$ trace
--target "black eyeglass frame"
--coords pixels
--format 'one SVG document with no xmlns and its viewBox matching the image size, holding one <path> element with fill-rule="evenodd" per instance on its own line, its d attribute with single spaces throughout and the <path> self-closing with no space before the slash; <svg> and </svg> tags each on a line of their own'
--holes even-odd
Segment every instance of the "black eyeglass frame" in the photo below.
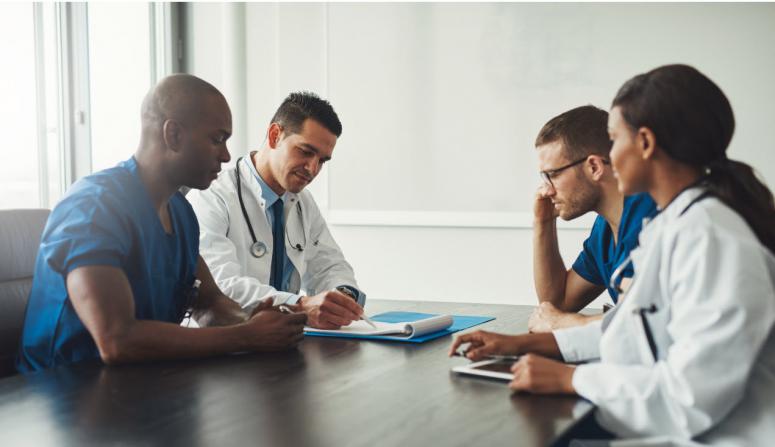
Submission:
<svg viewBox="0 0 775 447">
<path fill-rule="evenodd" d="M 591 155 L 588 155 L 581 159 L 580 159 L 558 168 L 541 171 L 540 170 L 539 174 L 544 183 L 554 188 L 552 177 L 554 177 L 561 172 L 569 168 L 573 167 L 582 163 L 586 161 Z M 604 164 L 610 164 L 610 160 L 600 157 Z"/>
</svg>

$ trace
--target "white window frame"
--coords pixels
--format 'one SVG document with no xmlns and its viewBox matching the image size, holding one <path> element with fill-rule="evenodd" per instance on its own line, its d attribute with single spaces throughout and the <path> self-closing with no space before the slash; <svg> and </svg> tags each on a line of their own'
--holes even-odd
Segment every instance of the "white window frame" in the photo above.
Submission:
<svg viewBox="0 0 775 447">
<path fill-rule="evenodd" d="M 33 3 L 33 12 L 35 52 L 36 98 L 36 118 L 37 148 L 39 165 L 38 166 L 39 204 L 43 207 L 49 206 L 48 138 L 47 131 L 48 126 L 46 104 L 46 83 L 44 58 L 45 52 L 44 48 L 43 5 L 39 3 Z M 56 66 L 55 71 L 59 71 Z"/>
<path fill-rule="evenodd" d="M 52 198 L 49 194 L 50 182 L 47 129 L 49 125 L 46 115 L 45 66 L 44 39 L 51 37 L 45 35 L 44 24 L 44 7 L 54 7 L 56 27 L 54 38 L 56 42 L 56 67 L 58 91 L 56 107 L 58 119 L 57 125 L 59 138 L 56 146 L 61 160 L 59 196 L 76 180 L 92 172 L 91 122 L 89 70 L 88 3 L 57 3 L 50 5 L 35 3 L 33 13 L 35 38 L 37 134 L 38 138 L 38 167 L 39 199 L 41 207 L 53 207 Z M 179 20 L 181 6 L 176 3 L 149 3 L 151 70 L 149 74 L 150 85 L 155 84 L 160 78 L 179 70 L 182 53 Z"/>
</svg>

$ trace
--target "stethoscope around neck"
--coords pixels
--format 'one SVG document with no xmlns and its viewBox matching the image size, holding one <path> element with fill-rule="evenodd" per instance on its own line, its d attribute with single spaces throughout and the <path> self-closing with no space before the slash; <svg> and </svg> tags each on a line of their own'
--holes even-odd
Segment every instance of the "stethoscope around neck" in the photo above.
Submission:
<svg viewBox="0 0 775 447">
<path fill-rule="evenodd" d="M 623 280 L 623 275 L 625 271 L 633 262 L 631 253 L 626 257 L 614 271 L 611 276 L 609 282 L 609 288 L 616 291 L 621 300 L 625 292 L 621 286 L 621 280 Z M 677 216 L 681 217 L 693 206 L 697 203 L 707 198 L 714 197 L 714 194 L 710 191 L 706 190 L 689 202 Z M 676 198 L 681 195 L 684 191 L 702 184 L 703 178 L 691 184 L 680 191 L 659 213 L 663 212 L 667 207 L 671 205 Z"/>
<path fill-rule="evenodd" d="M 658 360 L 658 351 L 653 332 L 645 314 L 655 314 L 659 309 L 655 302 L 645 306 L 635 306 L 632 310 L 633 315 L 637 316 L 641 321 L 646 338 L 654 361 Z M 625 297 L 625 293 L 629 291 L 632 287 L 632 282 L 625 292 L 620 285 L 625 269 L 633 264 L 632 252 L 626 258 L 615 270 L 611 276 L 609 284 L 610 289 L 617 291 L 619 298 L 619 304 Z M 701 201 L 716 196 L 713 192 L 706 190 L 689 202 L 678 215 L 680 219 L 691 207 Z M 601 327 L 604 333 L 621 306 L 617 305 L 604 316 Z M 703 178 L 699 181 L 686 187 L 682 190 L 659 212 L 663 212 L 673 201 L 685 191 L 702 183 Z"/>
<path fill-rule="evenodd" d="M 236 167 L 236 179 L 237 193 L 242 213 L 248 228 L 252 241 L 249 251 L 254 258 L 262 258 L 268 251 L 268 246 L 263 242 L 257 240 L 256 236 L 244 204 L 241 187 L 240 162 L 244 159 L 241 157 L 237 160 Z M 286 238 L 290 246 L 294 249 L 303 252 L 307 243 L 306 234 L 303 234 L 303 244 L 295 243 L 292 242 L 288 232 L 288 226 L 285 225 Z M 300 202 L 297 201 L 296 203 L 300 218 L 302 222 L 303 229 L 303 216 Z"/>
</svg>

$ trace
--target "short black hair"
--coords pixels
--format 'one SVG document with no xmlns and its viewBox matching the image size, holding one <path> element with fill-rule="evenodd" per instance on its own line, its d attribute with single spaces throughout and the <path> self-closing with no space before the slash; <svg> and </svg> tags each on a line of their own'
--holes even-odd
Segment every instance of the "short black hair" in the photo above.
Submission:
<svg viewBox="0 0 775 447">
<path fill-rule="evenodd" d="M 574 160 L 593 154 L 608 157 L 612 145 L 607 130 L 608 112 L 591 105 L 585 105 L 567 111 L 551 119 L 543 126 L 538 135 L 535 142 L 536 147 L 559 141 L 563 142 L 563 151 L 569 159 Z"/>
<path fill-rule="evenodd" d="M 304 122 L 309 118 L 315 120 L 331 132 L 338 138 L 342 132 L 342 125 L 336 113 L 330 103 L 326 100 L 321 98 L 314 93 L 306 91 L 292 92 L 284 100 L 277 110 L 272 118 L 271 123 L 276 123 L 283 127 L 286 132 L 295 133 L 300 133 Z"/>
</svg>

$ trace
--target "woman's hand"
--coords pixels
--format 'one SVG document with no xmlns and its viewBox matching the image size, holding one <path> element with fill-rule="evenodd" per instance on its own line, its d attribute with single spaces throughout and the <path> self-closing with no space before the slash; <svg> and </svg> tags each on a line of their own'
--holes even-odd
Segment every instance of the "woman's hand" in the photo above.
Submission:
<svg viewBox="0 0 775 447">
<path fill-rule="evenodd" d="M 576 394 L 571 381 L 576 367 L 533 354 L 528 354 L 521 357 L 511 368 L 515 378 L 508 386 L 512 389 L 518 391 L 524 391 L 539 394 Z"/>
<path fill-rule="evenodd" d="M 505 335 L 480 330 L 470 333 L 461 335 L 456 337 L 449 351 L 449 356 L 454 355 L 459 346 L 465 343 L 469 343 L 469 346 L 465 353 L 465 357 L 474 361 L 483 359 L 488 355 L 498 354 L 501 355 L 513 355 L 518 354 L 519 346 L 519 336 Z"/>
</svg>

